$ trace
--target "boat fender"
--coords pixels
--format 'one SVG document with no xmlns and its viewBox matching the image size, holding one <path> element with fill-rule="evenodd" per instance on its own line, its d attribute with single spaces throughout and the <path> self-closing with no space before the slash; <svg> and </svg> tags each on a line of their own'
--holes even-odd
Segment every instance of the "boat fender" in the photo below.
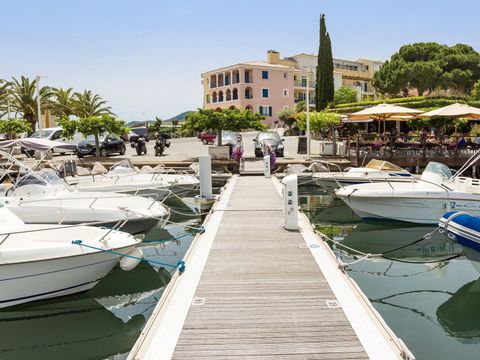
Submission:
<svg viewBox="0 0 480 360">
<path fill-rule="evenodd" d="M 130 271 L 134 269 L 141 261 L 141 258 L 143 258 L 143 254 L 142 250 L 138 248 L 134 248 L 134 249 L 127 253 L 126 255 L 132 256 L 136 258 L 134 258 L 126 256 L 122 257 L 119 262 L 121 269 L 125 271 Z"/>
</svg>

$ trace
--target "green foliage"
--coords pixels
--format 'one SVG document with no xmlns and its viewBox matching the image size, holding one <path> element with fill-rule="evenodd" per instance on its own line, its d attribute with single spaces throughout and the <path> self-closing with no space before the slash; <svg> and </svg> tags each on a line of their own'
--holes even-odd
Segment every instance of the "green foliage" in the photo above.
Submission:
<svg viewBox="0 0 480 360">
<path fill-rule="evenodd" d="M 473 100 L 480 100 L 480 80 L 476 82 L 473 87 L 470 95 Z"/>
<path fill-rule="evenodd" d="M 147 125 L 147 129 L 148 133 L 152 133 L 161 132 L 163 121 L 160 117 L 156 116 L 156 119 L 154 123 L 148 123 Z"/>
<path fill-rule="evenodd" d="M 324 111 L 318 112 L 314 111 L 310 113 L 310 132 L 318 132 L 329 128 L 340 123 L 340 115 L 332 112 Z M 306 112 L 301 113 L 297 114 L 297 123 L 298 127 L 302 130 L 306 130 Z"/>
<path fill-rule="evenodd" d="M 290 131 L 293 124 L 294 124 L 296 120 L 295 115 L 295 111 L 289 108 L 285 108 L 287 109 L 283 109 L 278 115 L 278 118 L 287 126 Z"/>
<path fill-rule="evenodd" d="M 64 89 L 59 87 L 58 89 L 52 89 L 53 95 L 53 100 L 51 104 L 52 113 L 56 116 L 60 118 L 64 117 L 68 117 L 76 113 L 75 108 L 76 108 L 75 97 L 73 92 L 73 88 Z"/>
<path fill-rule="evenodd" d="M 380 100 L 366 102 L 365 101 L 347 104 L 341 104 L 330 107 L 330 110 L 338 113 L 345 114 L 362 110 L 366 107 L 383 103 L 392 104 L 398 104 L 410 108 L 418 109 L 426 111 L 443 106 L 450 105 L 456 102 L 463 103 L 467 103 L 472 106 L 476 106 L 480 105 L 480 102 L 472 101 L 466 101 L 466 98 L 462 97 L 432 96 L 427 97 L 425 96 L 421 96 L 417 97 L 399 98 Z"/>
<path fill-rule="evenodd" d="M 9 119 L 7 120 L 0 120 L 0 132 L 6 135 L 7 139 L 14 139 L 16 134 L 27 133 L 31 131 L 31 127 L 28 121 L 24 119 Z"/>
<path fill-rule="evenodd" d="M 353 103 L 357 102 L 357 91 L 347 86 L 342 86 L 335 92 L 334 97 L 334 105 L 343 104 Z"/>
<path fill-rule="evenodd" d="M 454 89 L 468 93 L 475 82 L 480 79 L 480 54 L 468 45 L 458 44 L 450 47 L 431 42 L 404 45 L 373 76 L 372 84 L 381 94 L 396 95 L 407 89 L 416 88 L 420 94 L 429 93 L 436 89 Z"/>
<path fill-rule="evenodd" d="M 477 122 L 476 122 L 471 126 L 470 133 L 471 135 L 475 135 L 480 134 L 480 124 Z"/>
<path fill-rule="evenodd" d="M 325 109 L 329 103 L 333 102 L 334 96 L 333 62 L 330 36 L 326 30 L 325 15 L 321 14 L 320 18 L 319 47 L 317 59 L 315 95 L 315 102 L 316 110 L 319 111 Z"/>
<path fill-rule="evenodd" d="M 35 124 L 38 120 L 37 107 L 37 99 L 36 92 L 37 80 L 30 81 L 28 77 L 21 76 L 20 80 L 12 77 L 12 81 L 8 82 L 8 86 L 11 94 L 11 107 L 12 111 L 22 114 L 24 119 L 25 119 L 30 123 L 31 127 L 30 134 L 35 128 Z M 42 87 L 40 90 L 40 100 L 42 109 L 50 108 L 51 103 L 52 89 L 48 87 Z"/>
<path fill-rule="evenodd" d="M 74 110 L 74 114 L 80 118 L 100 117 L 106 115 L 114 115 L 111 110 L 112 107 L 106 106 L 107 101 L 103 100 L 98 94 L 93 94 L 91 90 L 87 90 L 82 93 L 75 93 L 73 102 Z"/>
<path fill-rule="evenodd" d="M 93 135 L 95 136 L 96 156 L 100 157 L 99 136 L 106 133 L 117 135 L 121 135 L 128 132 L 129 129 L 125 127 L 125 122 L 114 118 L 113 116 L 107 115 L 103 115 L 101 116 L 93 116 L 72 120 L 66 117 L 62 118 L 59 122 L 64 130 L 64 136 L 71 139 L 75 133 L 80 132 L 84 136 Z"/>
<path fill-rule="evenodd" d="M 187 115 L 183 124 L 182 125 L 182 132 L 184 133 L 199 132 L 210 129 L 219 131 L 223 130 L 240 131 L 250 129 L 261 130 L 265 129 L 265 125 L 261 121 L 265 118 L 257 113 L 253 113 L 249 110 L 229 109 L 223 109 L 219 111 L 212 109 L 199 109 L 195 112 L 192 112 Z"/>
<path fill-rule="evenodd" d="M 299 101 L 295 106 L 295 112 L 298 113 L 305 111 L 306 111 L 306 101 L 302 100 L 303 101 Z"/>
</svg>

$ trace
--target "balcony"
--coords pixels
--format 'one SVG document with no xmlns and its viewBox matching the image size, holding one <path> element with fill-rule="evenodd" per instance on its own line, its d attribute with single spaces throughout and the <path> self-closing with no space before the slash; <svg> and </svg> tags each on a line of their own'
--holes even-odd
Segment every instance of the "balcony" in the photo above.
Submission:
<svg viewBox="0 0 480 360">
<path fill-rule="evenodd" d="M 306 101 L 306 99 L 304 98 L 295 98 L 294 101 L 296 103 L 298 103 L 302 101 Z M 312 98 L 309 99 L 309 104 L 311 105 L 315 105 L 315 100 Z"/>
<path fill-rule="evenodd" d="M 307 82 L 306 80 L 302 80 L 298 81 L 298 80 L 294 82 L 294 86 L 297 87 L 301 87 L 306 88 L 307 86 Z M 309 86 L 310 88 L 314 88 L 315 86 L 315 82 L 313 81 L 309 81 Z"/>
</svg>

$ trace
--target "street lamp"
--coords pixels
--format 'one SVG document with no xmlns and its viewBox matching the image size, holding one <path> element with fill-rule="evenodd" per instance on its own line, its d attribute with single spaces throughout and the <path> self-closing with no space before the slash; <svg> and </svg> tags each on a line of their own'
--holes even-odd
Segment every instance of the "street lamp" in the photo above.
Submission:
<svg viewBox="0 0 480 360">
<path fill-rule="evenodd" d="M 38 123 L 38 129 L 41 133 L 42 128 L 41 121 L 41 108 L 40 89 L 40 79 L 42 78 L 46 78 L 46 76 L 42 76 L 38 75 L 36 77 L 37 86 L 36 87 L 37 101 L 37 105 Z"/>
</svg>

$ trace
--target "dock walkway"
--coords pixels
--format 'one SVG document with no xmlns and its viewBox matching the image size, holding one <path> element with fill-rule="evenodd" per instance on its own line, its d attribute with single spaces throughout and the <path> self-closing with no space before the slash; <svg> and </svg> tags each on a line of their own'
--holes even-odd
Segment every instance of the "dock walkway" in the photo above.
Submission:
<svg viewBox="0 0 480 360">
<path fill-rule="evenodd" d="M 187 258 L 187 270 L 179 279 L 184 282 L 195 282 L 184 277 L 190 272 L 199 270 L 196 284 L 187 289 L 168 289 L 166 296 L 171 298 L 162 304 L 162 309 L 155 313 L 130 354 L 130 359 L 157 359 L 161 358 L 190 359 L 217 359 L 236 358 L 275 359 L 400 359 L 401 350 L 397 340 L 362 294 L 355 293 L 355 286 L 348 284 L 343 273 L 337 268 L 331 253 L 313 232 L 308 221 L 302 215 L 300 232 L 286 231 L 283 227 L 283 202 L 274 179 L 250 176 L 240 177 L 234 176 L 212 216 L 220 216 L 220 220 L 206 219 L 206 238 L 213 237 L 205 254 L 205 263 L 198 268 L 189 267 Z M 330 266 L 334 274 L 325 276 L 325 266 Z M 178 296 L 177 301 L 168 293 Z M 176 318 L 179 323 L 172 327 Z M 336 287 L 337 297 L 332 289 Z"/>
</svg>

